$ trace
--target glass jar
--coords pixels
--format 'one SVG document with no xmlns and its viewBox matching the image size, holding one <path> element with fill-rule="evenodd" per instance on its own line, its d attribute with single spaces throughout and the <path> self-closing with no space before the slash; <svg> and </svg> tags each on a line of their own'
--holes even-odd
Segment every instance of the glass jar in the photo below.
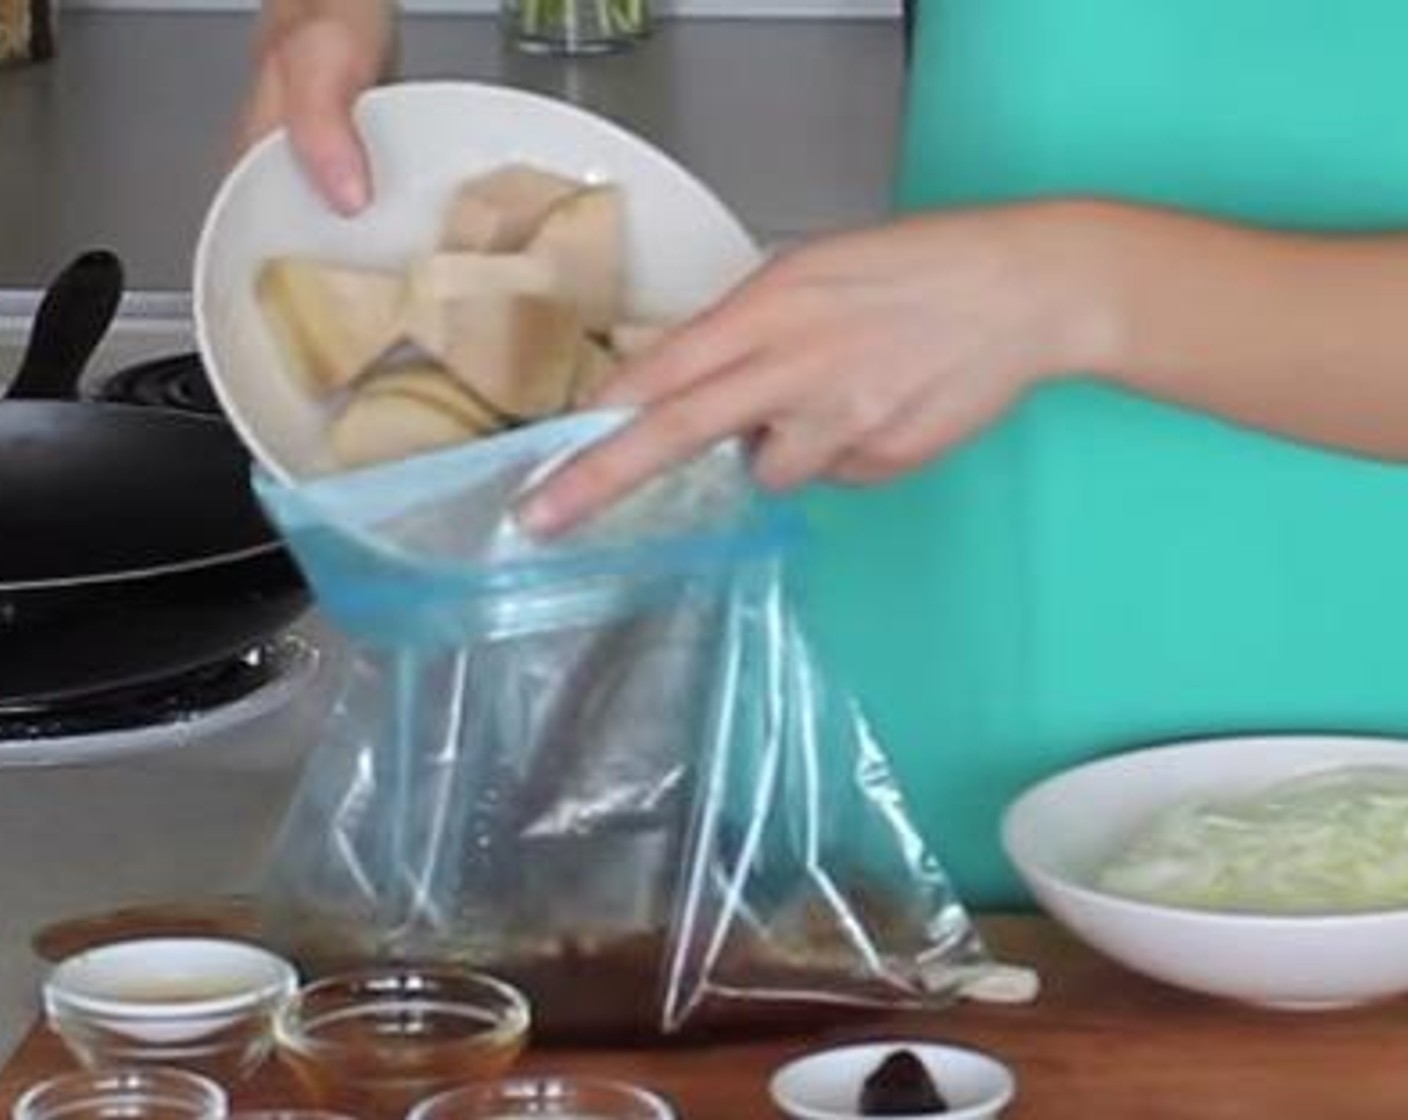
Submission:
<svg viewBox="0 0 1408 1120">
<path fill-rule="evenodd" d="M 503 11 L 506 31 L 518 48 L 530 53 L 575 55 L 604 53 L 627 49 L 651 32 L 650 0 L 504 0 Z"/>
</svg>

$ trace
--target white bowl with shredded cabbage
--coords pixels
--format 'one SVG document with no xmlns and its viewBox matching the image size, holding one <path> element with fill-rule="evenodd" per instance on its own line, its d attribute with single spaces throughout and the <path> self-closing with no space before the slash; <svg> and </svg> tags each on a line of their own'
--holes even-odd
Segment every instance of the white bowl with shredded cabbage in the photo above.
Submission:
<svg viewBox="0 0 1408 1120">
<path fill-rule="evenodd" d="M 1083 941 L 1136 971 L 1184 988 L 1260 1005 L 1301 1009 L 1340 1007 L 1408 992 L 1408 741 L 1365 737 L 1273 736 L 1206 740 L 1131 752 L 1077 767 L 1034 786 L 1013 803 L 1003 821 L 1003 845 L 1040 905 Z"/>
</svg>

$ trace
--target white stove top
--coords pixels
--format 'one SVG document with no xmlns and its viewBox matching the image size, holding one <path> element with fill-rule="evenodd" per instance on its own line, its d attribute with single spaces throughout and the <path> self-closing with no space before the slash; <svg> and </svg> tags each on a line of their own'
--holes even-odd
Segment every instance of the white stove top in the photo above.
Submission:
<svg viewBox="0 0 1408 1120">
<path fill-rule="evenodd" d="M 116 319 L 89 364 L 84 376 L 84 385 L 100 383 L 120 369 L 148 359 L 189 352 L 195 349 L 194 332 L 188 296 L 172 293 L 129 293 L 124 297 Z M 41 295 L 35 291 L 0 291 L 0 387 L 7 386 L 19 366 L 29 335 L 31 321 Z"/>
</svg>

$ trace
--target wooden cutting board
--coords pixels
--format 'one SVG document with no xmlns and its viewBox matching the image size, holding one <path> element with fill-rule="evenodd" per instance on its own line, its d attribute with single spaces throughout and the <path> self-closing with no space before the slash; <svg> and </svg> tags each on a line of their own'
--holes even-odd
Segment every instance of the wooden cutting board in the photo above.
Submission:
<svg viewBox="0 0 1408 1120">
<path fill-rule="evenodd" d="M 767 1080 L 780 1063 L 808 1050 L 842 1041 L 908 1036 L 985 1048 L 1012 1066 L 1018 1079 L 1018 1099 L 1006 1114 L 1010 1120 L 1116 1118 L 1120 1120 L 1299 1120 L 1403 1120 L 1408 1117 L 1408 1001 L 1398 1000 L 1349 1011 L 1289 1013 L 1246 1008 L 1178 991 L 1134 975 L 1092 953 L 1042 917 L 993 915 L 981 923 L 988 941 L 1003 958 L 1036 966 L 1043 975 L 1043 994 L 1035 1004 L 1020 1007 L 967 1004 L 936 1013 L 858 1020 L 846 1029 L 766 1042 L 648 1051 L 534 1049 L 522 1061 L 524 1072 L 590 1073 L 635 1081 L 661 1091 L 675 1102 L 683 1120 L 758 1120 L 775 1115 L 767 1099 Z M 46 954 L 61 955 L 84 945 L 152 933 L 250 933 L 248 909 L 236 899 L 210 905 L 131 910 L 52 927 L 35 940 Z M 0 1074 L 0 1116 L 26 1086 L 72 1065 L 60 1042 L 40 1024 L 33 1029 Z M 232 1093 L 236 1106 L 287 1105 L 301 1101 L 297 1084 L 276 1061 Z"/>
</svg>

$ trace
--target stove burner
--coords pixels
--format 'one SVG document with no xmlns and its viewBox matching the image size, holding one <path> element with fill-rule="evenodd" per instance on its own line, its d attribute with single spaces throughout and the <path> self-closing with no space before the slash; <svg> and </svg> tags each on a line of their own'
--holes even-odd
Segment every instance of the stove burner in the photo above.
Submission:
<svg viewBox="0 0 1408 1120">
<path fill-rule="evenodd" d="M 192 353 L 173 356 L 140 363 L 121 370 L 106 381 L 98 390 L 97 399 L 105 401 L 171 408 L 199 413 L 221 415 L 221 408 L 197 355 Z"/>
<path fill-rule="evenodd" d="M 224 661 L 192 670 L 172 678 L 63 702 L 47 708 L 0 709 L 0 742 L 56 739 L 154 727 L 174 722 L 244 699 L 278 679 L 289 666 L 290 656 L 286 642 L 276 639 Z"/>
</svg>

